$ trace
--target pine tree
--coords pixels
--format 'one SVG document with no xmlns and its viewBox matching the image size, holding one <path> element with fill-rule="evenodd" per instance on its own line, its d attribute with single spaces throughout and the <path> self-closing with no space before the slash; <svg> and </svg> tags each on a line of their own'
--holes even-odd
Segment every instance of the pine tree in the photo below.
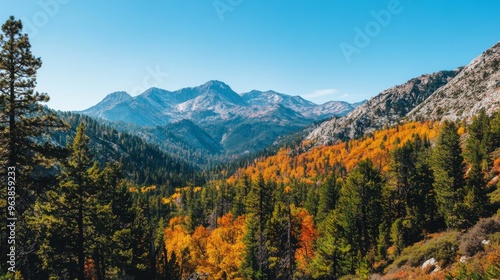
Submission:
<svg viewBox="0 0 500 280">
<path fill-rule="evenodd" d="M 497 111 L 492 117 L 490 123 L 490 131 L 491 135 L 492 149 L 498 148 L 500 145 L 500 111 Z"/>
<path fill-rule="evenodd" d="M 298 247 L 299 240 L 298 239 L 299 235 L 300 223 L 292 214 L 292 206 L 291 202 L 292 190 L 289 186 L 283 189 L 283 201 L 279 201 L 275 203 L 273 213 L 270 221 L 269 240 L 269 251 L 270 267 L 272 267 L 272 279 L 293 279 L 293 272 L 295 269 L 295 253 Z"/>
<path fill-rule="evenodd" d="M 470 166 L 467 175 L 465 192 L 464 205 L 468 226 L 472 225 L 481 217 L 485 216 L 489 200 L 487 196 L 486 181 L 485 176 L 491 163 L 490 154 L 493 150 L 493 134 L 490 129 L 490 120 L 483 108 L 478 115 L 474 117 L 472 122 L 468 128 L 469 136 L 466 141 L 464 153 L 464 157 Z"/>
<path fill-rule="evenodd" d="M 267 225 L 272 215 L 273 207 L 273 191 L 269 184 L 265 182 L 262 174 L 259 174 L 258 178 L 252 183 L 250 192 L 247 198 L 246 205 L 247 213 L 250 215 L 248 219 L 247 232 L 245 239 L 245 243 L 247 247 L 243 269 L 249 278 L 264 279 L 268 279 L 269 275 L 269 267 L 267 241 L 268 235 Z"/>
<path fill-rule="evenodd" d="M 247 174 L 243 174 L 242 178 L 239 179 L 236 186 L 235 187 L 235 197 L 233 201 L 232 210 L 233 215 L 237 217 L 246 213 L 245 201 L 250 191 L 251 183 L 249 178 Z"/>
<path fill-rule="evenodd" d="M 94 182 L 98 167 L 93 165 L 88 147 L 89 138 L 84 134 L 84 126 L 80 125 L 72 143 L 68 143 L 68 147 L 71 151 L 70 155 L 63 163 L 60 188 L 47 191 L 45 195 L 47 199 L 39 199 L 35 205 L 35 214 L 30 220 L 30 226 L 38 231 L 40 243 L 38 253 L 43 263 L 43 267 L 52 277 L 85 279 L 85 263 L 92 256 L 90 248 L 92 246 L 90 240 L 91 236 L 96 238 L 95 242 L 101 238 L 95 231 L 95 226 L 92 222 L 91 214 L 102 214 L 96 208 L 97 195 Z M 108 207 L 108 213 L 112 210 Z"/>
<path fill-rule="evenodd" d="M 307 211 L 309 213 L 314 217 L 316 217 L 317 216 L 319 200 L 319 194 L 320 188 L 314 187 L 310 187 L 308 190 L 305 202 L 304 203 L 304 207 Z"/>
<path fill-rule="evenodd" d="M 325 218 L 319 227 L 320 229 L 320 236 L 316 243 L 316 247 L 315 249 L 316 253 L 311 265 L 312 266 L 313 276 L 316 279 L 337 279 L 350 272 L 349 263 L 350 261 L 347 256 L 351 246 L 343 239 L 342 234 L 343 229 L 338 220 L 335 211 L 331 211 Z"/>
<path fill-rule="evenodd" d="M 130 274 L 140 279 L 151 279 L 152 277 L 150 272 L 151 264 L 151 252 L 150 247 L 152 240 L 152 228 L 149 215 L 149 205 L 140 197 L 136 202 L 134 207 L 135 209 L 135 219 L 132 224 L 131 230 L 133 243 L 132 246 L 132 262 L 130 268 Z"/>
<path fill-rule="evenodd" d="M 316 217 L 316 221 L 319 223 L 327 216 L 330 211 L 334 209 L 338 199 L 340 189 L 340 185 L 337 181 L 336 175 L 332 174 L 327 177 L 324 184 L 321 187 L 319 191 L 319 197 L 318 208 Z"/>
<path fill-rule="evenodd" d="M 76 135 L 72 141 L 68 141 L 68 147 L 71 151 L 70 156 L 62 162 L 63 171 L 60 177 L 60 187 L 45 192 L 45 199 L 40 199 L 36 202 L 34 216 L 29 218 L 29 225 L 39 233 L 38 241 L 40 245 L 38 251 L 45 272 L 52 277 L 78 279 L 88 278 L 103 279 L 109 278 L 109 271 L 114 271 L 123 276 L 131 262 L 132 233 L 130 227 L 132 220 L 130 193 L 121 185 L 119 165 L 108 164 L 102 171 L 97 163 L 93 162 L 89 147 L 89 137 L 85 135 L 85 128 L 82 123 L 77 129 Z"/>
<path fill-rule="evenodd" d="M 22 33 L 23 24 L 11 16 L 2 26 L 2 33 L 0 33 L 0 141 L 2 145 L 0 149 L 0 164 L 4 169 L 0 172 L 1 182 L 6 182 L 6 176 L 8 171 L 15 175 L 16 187 L 16 212 L 19 219 L 17 225 L 18 253 L 25 252 L 18 256 L 17 263 L 26 277 L 30 277 L 34 272 L 30 271 L 36 264 L 27 264 L 27 256 L 32 250 L 28 248 L 37 242 L 32 239 L 33 233 L 27 228 L 23 217 L 26 210 L 47 187 L 54 184 L 53 172 L 49 171 L 53 164 L 52 159 L 64 157 L 64 150 L 52 146 L 44 137 L 50 128 L 64 128 L 63 124 L 55 118 L 54 114 L 49 113 L 39 104 L 50 100 L 47 94 L 35 92 L 37 70 L 41 67 L 41 59 L 33 56 L 31 52 L 31 46 L 27 35 Z M 0 251 L 6 251 L 4 239 L 4 229 L 0 234 Z M 0 269 L 5 267 L 5 253 L 0 258 Z M 5 218 L 4 207 L 1 207 L 2 225 Z"/>
<path fill-rule="evenodd" d="M 166 227 L 164 219 L 160 218 L 159 222 L 157 224 L 157 229 L 155 233 L 154 247 L 154 251 L 155 261 L 157 269 L 156 274 L 156 279 L 165 279 L 167 272 L 167 260 L 164 236 L 164 232 Z"/>
<path fill-rule="evenodd" d="M 464 188 L 465 184 L 464 177 L 464 165 L 460 143 L 460 137 L 457 132 L 457 128 L 455 124 L 446 120 L 442 126 L 432 153 L 432 167 L 435 179 L 433 184 L 436 194 L 436 201 L 439 213 L 443 218 L 448 228 L 461 228 L 466 226 L 464 209 L 463 205 L 464 197 Z"/>
<path fill-rule="evenodd" d="M 21 202 L 30 203 L 30 201 L 22 201 L 26 198 L 23 194 L 40 193 L 41 189 L 35 190 L 34 187 L 40 187 L 36 182 L 36 175 L 33 167 L 47 164 L 49 159 L 54 157 L 56 152 L 62 153 L 63 150 L 54 148 L 47 143 L 43 144 L 36 138 L 47 134 L 50 128 L 64 128 L 63 123 L 57 120 L 54 114 L 46 112 L 40 103 L 46 102 L 50 99 L 46 93 L 33 92 L 36 84 L 36 72 L 41 66 L 41 60 L 32 55 L 29 40 L 26 34 L 22 34 L 22 22 L 11 17 L 2 27 L 4 35 L 0 36 L 0 124 L 2 140 L 7 144 L 6 165 L 16 167 L 18 187 L 17 192 L 23 195 Z M 27 206 L 20 203 L 19 206 L 25 206 L 21 210 Z"/>
<path fill-rule="evenodd" d="M 244 236 L 243 241 L 245 245 L 244 255 L 244 259 L 241 268 L 241 274 L 245 276 L 249 279 L 258 279 L 262 278 L 262 274 L 260 272 L 260 266 L 258 257 L 259 253 L 259 227 L 257 219 L 254 217 L 248 217 L 246 223 L 246 231 Z"/>
<path fill-rule="evenodd" d="M 382 189 L 383 179 L 379 171 L 376 169 L 371 161 L 366 160 L 360 162 L 357 168 L 350 173 L 345 183 L 341 188 L 338 206 L 336 209 L 339 226 L 342 228 L 342 236 L 346 244 L 342 247 L 349 247 L 350 249 L 347 255 L 350 260 L 348 267 L 349 273 L 354 273 L 361 261 L 360 257 L 367 256 L 369 251 L 375 252 L 376 241 L 379 236 L 378 229 L 382 219 Z"/>
<path fill-rule="evenodd" d="M 66 171 L 64 177 L 62 187 L 66 189 L 67 197 L 69 203 L 74 206 L 75 214 L 73 218 L 76 220 L 77 226 L 76 231 L 77 235 L 76 244 L 76 253 L 78 261 L 78 280 L 85 280 L 84 269 L 86 256 L 85 255 L 85 214 L 90 214 L 85 211 L 88 206 L 87 202 L 94 198 L 91 182 L 88 171 L 92 166 L 92 162 L 89 147 L 89 137 L 85 135 L 85 129 L 83 123 L 77 128 L 77 133 L 71 147 L 72 152 L 65 166 Z"/>
<path fill-rule="evenodd" d="M 391 241 L 395 248 L 395 255 L 398 257 L 407 242 L 405 242 L 403 221 L 401 218 L 397 218 L 392 225 L 390 231 L 390 235 Z"/>
<path fill-rule="evenodd" d="M 412 140 L 408 141 L 402 146 L 394 149 L 391 154 L 389 181 L 390 190 L 392 193 L 390 202 L 394 210 L 394 214 L 390 223 L 394 222 L 395 219 L 400 219 L 402 239 L 402 247 L 413 243 L 417 241 L 421 238 L 422 229 L 426 226 L 434 222 L 433 215 L 436 212 L 432 189 L 433 178 L 430 166 L 427 162 L 428 149 L 430 144 L 416 134 Z"/>
<path fill-rule="evenodd" d="M 471 164 L 477 164 L 481 171 L 485 172 L 491 164 L 490 152 L 493 152 L 494 148 L 493 142 L 494 136 L 491 130 L 490 120 L 483 108 L 477 116 L 473 117 L 472 123 L 468 126 L 467 130 L 470 136 L 467 138 L 464 153 L 464 158 Z"/>
<path fill-rule="evenodd" d="M 115 271 L 120 276 L 124 276 L 131 264 L 132 252 L 132 247 L 131 224 L 134 218 L 131 195 L 126 186 L 122 181 L 121 166 L 118 164 L 107 164 L 103 170 L 99 170 L 98 166 L 95 163 L 88 173 L 95 191 L 95 198 L 93 202 L 86 205 L 94 207 L 88 214 L 90 223 L 88 232 L 92 233 L 86 241 L 86 246 L 96 267 L 97 279 L 104 279 L 108 278 L 108 271 Z"/>
</svg>

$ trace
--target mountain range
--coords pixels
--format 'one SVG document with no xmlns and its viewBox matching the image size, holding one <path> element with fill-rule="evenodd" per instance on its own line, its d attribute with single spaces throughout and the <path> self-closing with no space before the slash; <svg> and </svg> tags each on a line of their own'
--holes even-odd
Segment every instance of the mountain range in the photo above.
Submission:
<svg viewBox="0 0 500 280">
<path fill-rule="evenodd" d="M 299 96 L 292 96 L 272 91 L 260 91 L 254 90 L 246 93 L 238 94 L 225 83 L 218 81 L 210 81 L 197 87 L 184 88 L 176 91 L 169 91 L 157 88 L 151 88 L 134 98 L 125 92 L 115 92 L 110 94 L 97 104 L 79 113 L 104 120 L 119 130 L 132 133 L 158 145 L 165 150 L 181 156 L 187 149 L 191 157 L 197 157 L 198 163 L 203 164 L 207 156 L 222 159 L 247 153 L 257 152 L 270 145 L 278 138 L 316 122 L 336 116 L 342 116 L 348 113 L 361 103 L 352 104 L 341 101 L 332 101 L 319 105 L 306 100 Z"/>
<path fill-rule="evenodd" d="M 169 91 L 157 88 L 150 88 L 140 95 L 133 97 L 125 92 L 115 92 L 110 94 L 97 104 L 79 113 L 115 122 L 119 121 L 144 126 L 155 126 L 173 123 L 183 120 L 190 120 L 197 124 L 211 124 L 241 117 L 246 119 L 268 117 L 273 115 L 288 114 L 291 119 L 317 120 L 337 115 L 344 115 L 354 109 L 354 105 L 341 101 L 331 101 L 321 105 L 317 105 L 298 96 L 291 96 L 273 91 L 260 91 L 254 90 L 240 95 L 235 92 L 225 83 L 218 81 L 210 81 L 197 87 L 184 88 L 176 91 Z"/>
<path fill-rule="evenodd" d="M 274 143 L 283 136 L 307 127 L 308 135 L 304 138 L 318 145 L 327 145 L 341 140 L 354 139 L 373 132 L 378 129 L 407 120 L 454 120 L 467 119 L 484 109 L 490 114 L 498 110 L 500 106 L 500 44 L 499 42 L 463 67 L 422 75 L 383 91 L 369 100 L 353 104 L 340 101 L 333 101 L 318 105 L 297 96 L 292 96 L 272 91 L 254 91 L 238 94 L 222 81 L 210 81 L 200 86 L 171 91 L 154 88 L 149 89 L 140 95 L 133 97 L 124 92 L 116 92 L 108 95 L 98 104 L 79 113 L 101 119 L 119 130 L 139 136 L 149 142 L 157 145 L 166 151 L 188 159 L 192 163 L 203 165 L 213 160 L 219 162 L 245 154 L 257 152 Z"/>
</svg>

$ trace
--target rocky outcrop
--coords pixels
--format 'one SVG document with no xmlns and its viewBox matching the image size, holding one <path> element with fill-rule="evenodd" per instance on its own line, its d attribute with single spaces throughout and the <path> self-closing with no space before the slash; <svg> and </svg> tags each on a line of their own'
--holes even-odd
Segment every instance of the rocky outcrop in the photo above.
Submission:
<svg viewBox="0 0 500 280">
<path fill-rule="evenodd" d="M 386 125 L 390 125 L 398 122 L 417 106 L 423 102 L 438 89 L 445 85 L 457 75 L 461 70 L 460 68 L 452 71 L 441 71 L 436 73 L 423 75 L 410 80 L 405 83 L 386 90 L 355 109 L 343 117 L 333 119 L 323 123 L 309 134 L 308 139 L 317 141 L 317 144 L 330 144 L 339 140 L 356 138 L 381 128 Z"/>
<path fill-rule="evenodd" d="M 419 106 L 409 113 L 408 118 L 413 120 L 418 119 L 432 119 L 439 120 L 448 119 L 452 120 L 463 119 L 469 119 L 478 113 L 481 109 L 485 109 L 488 115 L 498 110 L 500 106 L 500 43 L 498 43 L 476 58 L 468 65 L 452 80 L 444 86 L 435 92 Z"/>
</svg>

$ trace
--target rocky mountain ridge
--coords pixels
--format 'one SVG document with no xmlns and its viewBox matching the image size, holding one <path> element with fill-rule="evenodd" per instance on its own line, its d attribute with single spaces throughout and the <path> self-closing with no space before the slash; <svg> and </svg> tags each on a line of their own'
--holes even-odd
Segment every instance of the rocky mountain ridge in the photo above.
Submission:
<svg viewBox="0 0 500 280">
<path fill-rule="evenodd" d="M 431 74 L 427 74 L 410 80 L 405 83 L 386 90 L 344 116 L 332 119 L 321 124 L 308 135 L 305 139 L 315 141 L 317 145 L 329 144 L 341 140 L 356 138 L 386 126 L 405 120 L 442 120 L 446 119 L 455 120 L 464 119 L 468 120 L 482 109 L 491 114 L 500 108 L 500 42 L 492 47 L 476 58 L 469 65 L 450 71 L 442 71 Z"/>
<path fill-rule="evenodd" d="M 329 144 L 339 140 L 356 138 L 381 128 L 385 125 L 395 124 L 408 113 L 425 100 L 440 87 L 446 84 L 461 71 L 461 68 L 451 71 L 442 71 L 431 74 L 426 74 L 410 80 L 403 84 L 385 90 L 365 103 L 357 107 L 345 116 L 337 118 L 324 122 L 309 134 L 307 139 L 317 141 L 317 144 Z"/>
<path fill-rule="evenodd" d="M 500 42 L 499 42 L 476 58 L 468 65 L 453 79 L 443 87 L 437 90 L 421 104 L 408 114 L 408 119 L 447 119 L 451 120 L 466 119 L 470 120 L 471 117 L 478 114 L 481 109 L 485 109 L 488 114 L 498 111 L 500 107 Z"/>
</svg>

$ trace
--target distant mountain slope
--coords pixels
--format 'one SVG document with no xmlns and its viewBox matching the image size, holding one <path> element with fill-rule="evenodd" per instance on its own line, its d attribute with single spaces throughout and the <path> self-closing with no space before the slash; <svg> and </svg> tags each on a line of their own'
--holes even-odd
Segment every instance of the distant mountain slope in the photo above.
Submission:
<svg viewBox="0 0 500 280">
<path fill-rule="evenodd" d="M 254 90 L 241 95 L 244 101 L 251 105 L 262 106 L 270 106 L 279 104 L 286 107 L 293 109 L 299 109 L 303 107 L 312 107 L 317 105 L 298 96 L 292 96 L 276 92 L 271 90 L 263 92 L 263 91 Z"/>
<path fill-rule="evenodd" d="M 366 133 L 370 133 L 384 126 L 397 122 L 409 112 L 425 100 L 439 88 L 445 85 L 460 72 L 461 68 L 453 71 L 441 71 L 436 73 L 423 75 L 410 80 L 405 83 L 386 90 L 382 92 L 365 103 L 357 107 L 345 116 L 327 121 L 323 123 L 309 134 L 307 139 L 314 140 L 319 144 L 327 144 L 335 142 L 342 139 L 351 139 L 359 137 Z"/>
<path fill-rule="evenodd" d="M 321 105 L 315 107 L 310 110 L 302 112 L 303 115 L 307 117 L 314 117 L 319 120 L 327 118 L 333 116 L 344 116 L 353 110 L 364 103 L 367 100 L 351 104 L 347 102 L 341 101 L 330 101 Z M 336 114 L 332 114 L 333 111 Z"/>
<path fill-rule="evenodd" d="M 202 178 L 197 170 L 189 164 L 183 159 L 177 158 L 161 150 L 155 145 L 150 144 L 141 138 L 118 131 L 105 124 L 97 121 L 90 117 L 82 115 L 66 112 L 57 112 L 58 117 L 66 122 L 70 125 L 70 130 L 66 132 L 53 132 L 50 139 L 66 147 L 68 136 L 70 139 L 76 135 L 76 128 L 81 122 L 85 123 L 86 133 L 90 139 L 90 146 L 92 153 L 97 161 L 103 166 L 107 163 L 116 162 L 122 164 L 122 171 L 124 176 L 134 182 L 140 185 L 154 185 L 167 187 L 171 191 L 176 187 L 185 186 L 186 182 L 195 178 Z"/>
<path fill-rule="evenodd" d="M 498 110 L 500 106 L 500 43 L 498 43 L 476 58 L 468 65 L 452 80 L 434 93 L 426 100 L 409 114 L 409 119 L 449 119 L 453 120 L 460 119 L 468 119 L 475 115 L 484 107 L 489 115 Z"/>
<path fill-rule="evenodd" d="M 105 97 L 103 100 L 96 105 L 86 110 L 87 114 L 89 115 L 93 115 L 96 117 L 103 117 L 101 114 L 104 112 L 113 108 L 117 105 L 123 102 L 125 102 L 131 100 L 132 98 L 128 93 L 124 92 L 114 92 Z"/>
<path fill-rule="evenodd" d="M 173 123 L 162 126 L 150 127 L 144 127 L 123 123 L 107 123 L 112 127 L 120 131 L 135 135 L 141 138 L 145 141 L 156 145 L 164 151 L 171 154 L 175 155 L 196 166 L 205 167 L 209 167 L 212 162 L 218 162 L 220 157 L 222 157 L 224 150 L 223 146 L 217 141 L 216 141 L 203 129 L 189 120 L 183 120 L 178 122 Z"/>
<path fill-rule="evenodd" d="M 222 158 L 257 152 L 273 143 L 276 138 L 298 130 L 314 122 L 335 116 L 343 116 L 356 107 L 346 102 L 331 101 L 321 105 L 317 105 L 298 96 L 291 96 L 273 91 L 253 91 L 239 95 L 223 82 L 217 81 L 210 81 L 202 85 L 173 91 L 151 88 L 135 98 L 123 92 L 111 94 L 98 104 L 80 113 L 112 122 L 109 125 L 141 137 L 165 150 L 181 156 L 191 155 L 194 163 L 201 164 L 208 162 L 207 157 Z"/>
<path fill-rule="evenodd" d="M 340 101 L 330 101 L 320 105 L 314 103 L 306 100 L 299 96 L 291 96 L 273 91 L 262 92 L 262 91 L 253 90 L 252 92 L 244 93 L 242 95 L 243 100 L 252 106 L 263 107 L 267 107 L 279 105 L 290 109 L 303 115 L 304 117 L 318 120 L 334 116 L 342 116 L 353 110 L 357 106 L 346 102 Z"/>
</svg>

